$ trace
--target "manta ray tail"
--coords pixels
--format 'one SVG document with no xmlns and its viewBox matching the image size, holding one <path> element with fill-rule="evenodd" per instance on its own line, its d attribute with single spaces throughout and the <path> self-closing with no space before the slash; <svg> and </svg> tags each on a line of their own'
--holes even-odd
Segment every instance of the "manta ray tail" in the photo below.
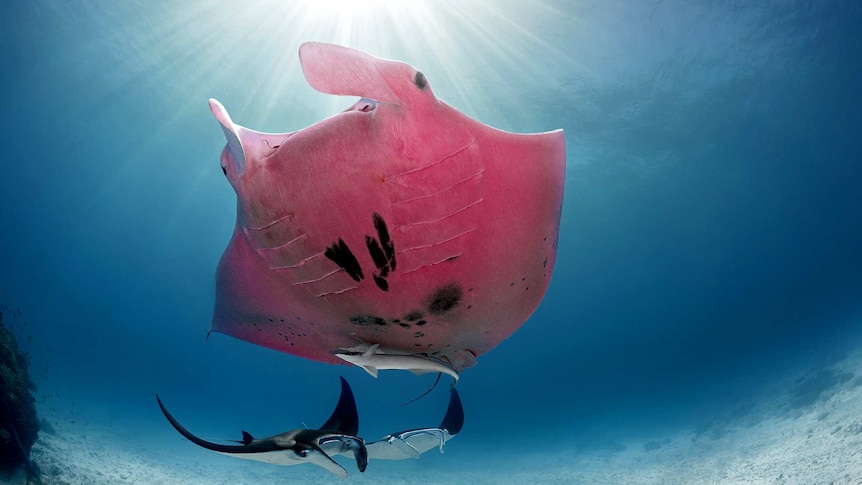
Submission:
<svg viewBox="0 0 862 485">
<path fill-rule="evenodd" d="M 399 407 L 403 407 L 408 405 L 420 399 L 430 393 L 437 385 L 443 373 L 437 372 L 437 377 L 431 387 L 422 394 L 404 403 L 399 405 Z M 454 387 L 454 382 L 453 385 Z"/>
<path fill-rule="evenodd" d="M 200 438 L 190 432 L 175 419 L 168 411 L 157 394 L 156 396 L 159 406 L 164 415 L 170 423 L 180 434 L 193 443 L 210 450 L 223 453 L 254 453 L 270 451 L 274 451 L 278 449 L 268 445 L 256 445 L 252 444 L 246 445 L 224 445 L 207 441 Z"/>
</svg>

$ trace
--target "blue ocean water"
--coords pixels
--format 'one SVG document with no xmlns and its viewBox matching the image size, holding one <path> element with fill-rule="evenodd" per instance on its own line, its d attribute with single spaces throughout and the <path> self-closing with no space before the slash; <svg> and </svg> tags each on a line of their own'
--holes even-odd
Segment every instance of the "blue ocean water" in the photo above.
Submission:
<svg viewBox="0 0 862 485">
<path fill-rule="evenodd" d="M 237 438 L 240 428 L 266 434 L 325 420 L 337 398 L 340 374 L 353 384 L 364 431 L 371 437 L 404 428 L 437 425 L 449 398 L 444 385 L 408 408 L 395 407 L 430 387 L 434 377 L 389 372 L 374 380 L 359 369 L 314 363 L 218 335 L 207 336 L 212 309 L 214 268 L 234 228 L 236 199 L 218 164 L 225 137 L 206 106 L 208 97 L 220 98 L 237 122 L 263 131 L 294 131 L 346 108 L 354 101 L 314 93 L 298 72 L 297 46 L 308 40 L 339 43 L 412 64 L 424 71 L 439 98 L 488 125 L 522 133 L 564 128 L 567 142 L 566 188 L 557 267 L 542 306 L 520 330 L 463 373 L 459 387 L 468 423 L 444 456 L 397 464 L 399 470 L 469 469 L 484 466 L 484 458 L 515 450 L 611 449 L 628 440 L 647 440 L 686 426 L 695 427 L 763 390 L 787 370 L 836 359 L 862 346 L 862 28 L 862 4 L 851 1 L 591 1 L 403 2 L 402 6 L 264 2 L 84 2 L 11 0 L 0 6 L 0 44 L 3 168 L 0 177 L 0 305 L 31 357 L 39 407 L 47 415 L 96 421 L 126 440 L 124 446 L 188 448 L 165 422 L 154 400 L 156 391 L 187 426 L 217 438 Z M 279 471 L 286 484 L 295 469 Z"/>
</svg>

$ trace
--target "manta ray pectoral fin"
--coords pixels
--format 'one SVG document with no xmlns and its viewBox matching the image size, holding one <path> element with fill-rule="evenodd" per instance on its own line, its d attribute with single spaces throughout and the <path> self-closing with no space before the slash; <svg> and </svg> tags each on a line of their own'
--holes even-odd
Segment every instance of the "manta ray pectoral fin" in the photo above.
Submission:
<svg viewBox="0 0 862 485">
<path fill-rule="evenodd" d="M 331 435 L 321 438 L 319 441 L 320 446 L 327 449 L 334 448 L 333 454 L 345 454 L 352 452 L 357 464 L 357 467 L 361 473 L 366 470 L 368 461 L 368 452 L 364 439 L 355 436 L 345 435 Z"/>
<path fill-rule="evenodd" d="M 446 430 L 452 437 L 460 433 L 464 423 L 464 412 L 462 403 L 456 388 L 451 390 L 449 405 L 448 404 L 447 411 L 439 427 Z"/>
<path fill-rule="evenodd" d="M 442 454 L 445 450 L 445 443 L 461 431 L 464 421 L 463 407 L 456 389 L 451 392 L 448 408 L 439 428 L 424 428 L 409 430 L 391 434 L 377 441 L 366 444 L 369 456 L 373 459 L 400 460 L 408 458 L 417 458 L 422 454 L 436 447 Z"/>
<path fill-rule="evenodd" d="M 325 452 L 318 445 L 311 444 L 312 449 L 308 451 L 302 456 L 312 463 L 321 467 L 327 470 L 336 476 L 343 479 L 348 477 L 348 473 L 346 469 L 336 462 Z"/>
<path fill-rule="evenodd" d="M 430 428 L 432 429 L 419 430 L 409 433 L 405 433 L 404 440 L 409 443 L 411 438 L 418 441 L 419 438 L 423 438 L 422 442 L 427 442 L 427 439 L 423 439 L 430 437 L 438 443 L 437 447 L 442 455 L 443 454 L 446 441 L 452 437 L 447 430 L 438 428 Z"/>
<path fill-rule="evenodd" d="M 358 434 L 359 424 L 358 414 L 352 389 L 344 378 L 340 376 L 341 386 L 341 391 L 338 403 L 336 407 L 329 418 L 319 429 L 323 431 L 332 431 L 348 435 L 354 435 Z"/>
<path fill-rule="evenodd" d="M 418 459 L 424 453 L 432 449 L 440 447 L 440 443 L 450 438 L 446 430 L 435 428 L 426 428 L 405 431 L 389 435 L 377 441 L 367 444 L 369 456 L 374 459 L 401 460 L 409 458 Z"/>
<path fill-rule="evenodd" d="M 421 452 L 418 450 L 401 436 L 393 436 L 387 441 L 392 445 L 396 447 L 400 452 L 415 459 L 419 459 L 421 456 Z"/>
</svg>

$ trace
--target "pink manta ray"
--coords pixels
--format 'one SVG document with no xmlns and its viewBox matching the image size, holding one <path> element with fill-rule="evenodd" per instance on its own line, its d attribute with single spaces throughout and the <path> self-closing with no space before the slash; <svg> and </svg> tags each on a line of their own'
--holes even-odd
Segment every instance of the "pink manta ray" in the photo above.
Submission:
<svg viewBox="0 0 862 485">
<path fill-rule="evenodd" d="M 565 175 L 565 142 L 562 130 L 538 134 L 510 134 L 479 123 L 437 99 L 424 75 L 406 63 L 381 59 L 353 49 L 321 43 L 305 43 L 299 52 L 303 73 L 312 87 L 327 94 L 361 96 L 350 109 L 296 132 L 281 134 L 255 132 L 234 123 L 218 100 L 209 103 L 228 140 L 221 157 L 222 168 L 238 196 L 237 226 L 216 272 L 216 301 L 211 330 L 293 355 L 328 363 L 353 362 L 375 375 L 377 369 L 407 369 L 419 373 L 447 369 L 454 376 L 518 329 L 537 308 L 548 286 L 555 262 Z"/>
</svg>

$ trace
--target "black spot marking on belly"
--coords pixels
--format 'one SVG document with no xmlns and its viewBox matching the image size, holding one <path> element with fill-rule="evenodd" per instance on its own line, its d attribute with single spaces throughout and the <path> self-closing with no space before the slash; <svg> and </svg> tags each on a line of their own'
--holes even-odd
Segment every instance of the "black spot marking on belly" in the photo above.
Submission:
<svg viewBox="0 0 862 485">
<path fill-rule="evenodd" d="M 394 244 L 391 239 L 385 222 L 381 215 L 375 212 L 372 217 L 375 229 L 376 230 L 385 256 L 391 270 L 395 270 L 396 265 Z"/>
<path fill-rule="evenodd" d="M 387 325 L 386 320 L 377 316 L 365 314 L 366 315 L 356 315 L 349 318 L 350 322 L 355 325 L 364 326 L 374 325 L 383 326 Z"/>
<path fill-rule="evenodd" d="M 358 283 L 365 277 L 358 261 L 343 239 L 339 238 L 339 240 L 331 245 L 324 251 L 324 255 L 329 259 L 336 263 L 339 267 L 346 271 L 351 278 Z"/>
<path fill-rule="evenodd" d="M 389 286 L 388 281 L 386 278 L 375 273 L 374 275 L 373 273 L 373 278 L 375 282 L 378 287 L 379 288 L 384 291 L 388 291 L 389 290 Z"/>
<path fill-rule="evenodd" d="M 401 322 L 403 323 L 398 323 L 399 326 L 406 329 L 411 327 L 411 325 L 407 323 L 405 323 Z"/>
<path fill-rule="evenodd" d="M 366 235 L 365 240 L 368 251 L 378 271 L 373 274 L 374 281 L 381 290 L 386 291 L 390 290 L 387 278 L 390 272 L 394 272 L 396 268 L 396 264 L 394 244 L 390 237 L 388 229 L 384 219 L 380 214 L 374 212 L 372 216 L 375 229 L 377 233 L 377 237 Z"/>
<path fill-rule="evenodd" d="M 366 244 L 373 261 L 376 267 L 387 273 L 389 269 L 387 260 L 382 248 L 381 247 L 378 240 L 372 236 L 366 235 Z"/>
<path fill-rule="evenodd" d="M 422 332 L 418 332 L 418 331 L 413 334 L 414 339 L 415 338 L 421 338 L 425 336 L 426 335 Z"/>
<path fill-rule="evenodd" d="M 412 322 L 422 319 L 424 315 L 421 311 L 417 310 L 414 310 L 405 315 L 403 319 Z"/>
<path fill-rule="evenodd" d="M 427 308 L 430 314 L 438 315 L 446 313 L 459 304 L 462 298 L 463 292 L 461 286 L 456 284 L 450 284 L 439 288 L 429 297 Z"/>
</svg>

